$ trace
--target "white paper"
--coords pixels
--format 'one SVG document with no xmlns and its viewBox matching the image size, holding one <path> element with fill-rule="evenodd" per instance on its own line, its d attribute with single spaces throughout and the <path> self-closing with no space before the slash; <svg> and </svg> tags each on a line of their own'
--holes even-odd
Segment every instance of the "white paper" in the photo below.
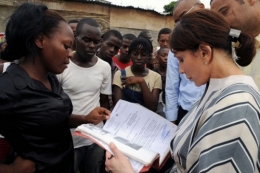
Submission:
<svg viewBox="0 0 260 173">
<path fill-rule="evenodd" d="M 165 119 L 159 115 L 137 104 L 131 103 L 121 100 L 119 100 L 112 112 L 109 120 L 108 120 L 103 128 L 104 130 L 116 135 L 116 136 L 124 138 L 135 144 L 141 145 L 147 148 L 160 154 L 161 158 L 160 159 L 160 165 L 170 150 L 169 145 L 175 133 L 177 126 Z"/>
<path fill-rule="evenodd" d="M 160 155 L 159 165 L 161 165 L 170 150 L 169 146 L 172 139 L 177 128 L 177 126 L 167 120 L 163 118 L 159 115 L 145 108 L 140 105 L 121 100 L 117 104 L 111 114 L 110 118 L 102 129 L 91 124 L 87 124 L 79 126 L 76 130 L 87 136 L 108 151 L 112 153 L 108 145 L 109 143 L 114 142 L 118 149 L 124 154 L 129 157 L 131 157 L 130 161 L 135 172 L 139 172 L 145 166 L 152 164 L 155 159 Z"/>
<path fill-rule="evenodd" d="M 102 129 L 93 125 L 94 124 L 83 124 L 76 129 L 76 131 L 80 131 L 81 133 L 87 137 L 88 137 L 93 140 L 99 145 L 103 148 L 108 151 L 114 155 L 114 154 L 111 150 L 108 144 L 113 141 L 116 136 L 110 133 L 108 133 Z M 131 164 L 134 171 L 135 172 L 140 172 L 145 165 L 140 162 L 137 161 L 126 156 L 129 160 Z M 117 147 L 121 147 L 119 146 L 117 145 Z M 105 141 L 107 142 L 102 142 Z M 114 142 L 116 143 L 115 140 Z"/>
<path fill-rule="evenodd" d="M 134 171 L 134 172 L 139 173 L 141 170 L 145 165 L 135 160 L 128 157 L 127 157 L 129 160 L 131 164 Z M 102 141 L 98 139 L 95 139 L 97 143 L 100 143 L 98 144 L 104 148 L 104 149 L 108 151 L 114 155 L 110 148 L 107 144 Z"/>
</svg>

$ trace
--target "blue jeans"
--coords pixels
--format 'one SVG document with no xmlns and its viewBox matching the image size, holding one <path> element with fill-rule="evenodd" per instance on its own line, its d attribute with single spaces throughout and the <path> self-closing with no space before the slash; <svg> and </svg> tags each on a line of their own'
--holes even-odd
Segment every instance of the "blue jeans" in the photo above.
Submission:
<svg viewBox="0 0 260 173">
<path fill-rule="evenodd" d="M 74 151 L 74 173 L 95 173 L 96 168 L 99 162 L 104 160 L 104 151 L 102 148 L 95 144 L 93 144 L 89 146 L 84 146 L 79 148 L 75 148 Z"/>
</svg>

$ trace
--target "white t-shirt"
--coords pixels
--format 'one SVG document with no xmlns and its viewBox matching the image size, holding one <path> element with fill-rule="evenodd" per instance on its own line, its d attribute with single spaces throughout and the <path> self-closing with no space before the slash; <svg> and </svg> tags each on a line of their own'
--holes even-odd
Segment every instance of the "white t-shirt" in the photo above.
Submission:
<svg viewBox="0 0 260 173">
<path fill-rule="evenodd" d="M 4 73 L 9 65 L 12 63 L 9 62 L 5 62 L 7 63 L 3 63 L 3 69 L 2 73 Z M 5 138 L 1 135 L 0 133 L 0 138 Z"/>
<path fill-rule="evenodd" d="M 65 93 L 67 93 L 71 100 L 73 105 L 73 114 L 78 115 L 86 115 L 90 113 L 95 107 L 100 106 L 100 94 L 110 95 L 112 94 L 111 83 L 111 69 L 110 65 L 106 62 L 99 58 L 98 58 L 97 62 L 94 66 L 87 68 L 81 67 L 75 64 L 71 60 L 67 69 L 65 69 L 63 73 L 57 76 L 60 83 Z M 74 148 L 79 148 L 79 147 L 91 145 L 93 142 L 89 140 L 72 134 L 73 140 Z M 103 121 L 96 126 L 103 127 Z M 73 133 L 75 129 L 71 129 L 71 132 Z"/>
</svg>

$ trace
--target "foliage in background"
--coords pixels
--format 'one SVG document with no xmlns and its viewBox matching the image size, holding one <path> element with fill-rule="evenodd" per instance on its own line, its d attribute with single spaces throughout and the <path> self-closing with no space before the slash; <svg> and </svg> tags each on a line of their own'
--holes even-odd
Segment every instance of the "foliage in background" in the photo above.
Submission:
<svg viewBox="0 0 260 173">
<path fill-rule="evenodd" d="M 164 13 L 168 13 L 172 14 L 174 6 L 177 1 L 173 1 L 163 7 L 164 9 Z"/>
</svg>

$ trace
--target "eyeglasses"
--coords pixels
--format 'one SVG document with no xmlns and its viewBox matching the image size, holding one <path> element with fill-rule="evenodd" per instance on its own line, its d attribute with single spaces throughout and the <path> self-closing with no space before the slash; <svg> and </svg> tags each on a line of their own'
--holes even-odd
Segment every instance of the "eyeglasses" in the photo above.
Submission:
<svg viewBox="0 0 260 173">
<path fill-rule="evenodd" d="M 180 16 L 180 18 L 184 15 L 189 13 L 195 6 L 201 4 L 199 3 L 195 3 L 187 12 L 183 12 Z M 179 24 L 179 20 L 175 22 L 175 27 L 177 24 L 178 22 Z"/>
<path fill-rule="evenodd" d="M 195 3 L 186 13 L 186 14 L 190 12 L 195 6 L 201 4 L 199 3 Z"/>
</svg>

